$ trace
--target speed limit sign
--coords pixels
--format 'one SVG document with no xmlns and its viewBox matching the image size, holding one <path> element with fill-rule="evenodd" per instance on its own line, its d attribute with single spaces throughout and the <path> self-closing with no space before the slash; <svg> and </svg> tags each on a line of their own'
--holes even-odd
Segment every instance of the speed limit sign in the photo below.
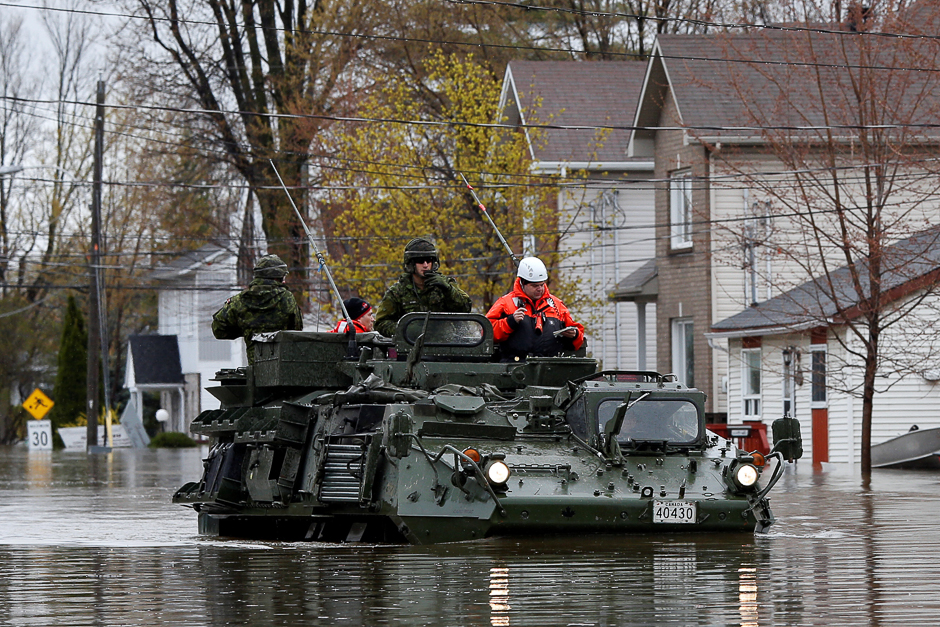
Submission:
<svg viewBox="0 0 940 627">
<path fill-rule="evenodd" d="M 29 450 L 53 450 L 51 420 L 31 420 L 27 422 L 27 428 L 28 444 Z"/>
</svg>

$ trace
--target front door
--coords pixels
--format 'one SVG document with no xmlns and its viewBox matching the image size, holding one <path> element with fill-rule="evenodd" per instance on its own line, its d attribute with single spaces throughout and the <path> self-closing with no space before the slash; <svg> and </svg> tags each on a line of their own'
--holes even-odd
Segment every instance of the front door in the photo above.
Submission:
<svg viewBox="0 0 940 627">
<path fill-rule="evenodd" d="M 814 409 L 812 411 L 812 455 L 814 467 L 821 467 L 822 462 L 829 462 L 828 449 L 828 409 L 824 408 Z"/>
</svg>

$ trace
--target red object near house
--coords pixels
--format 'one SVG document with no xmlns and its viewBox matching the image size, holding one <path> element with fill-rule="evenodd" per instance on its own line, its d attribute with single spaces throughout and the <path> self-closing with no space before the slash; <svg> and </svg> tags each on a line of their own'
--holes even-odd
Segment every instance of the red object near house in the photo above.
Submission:
<svg viewBox="0 0 940 627">
<path fill-rule="evenodd" d="M 707 429 L 726 439 L 732 440 L 737 448 L 749 452 L 756 451 L 768 456 L 771 447 L 767 435 L 767 426 L 759 421 L 745 421 L 741 424 L 706 424 Z"/>
</svg>

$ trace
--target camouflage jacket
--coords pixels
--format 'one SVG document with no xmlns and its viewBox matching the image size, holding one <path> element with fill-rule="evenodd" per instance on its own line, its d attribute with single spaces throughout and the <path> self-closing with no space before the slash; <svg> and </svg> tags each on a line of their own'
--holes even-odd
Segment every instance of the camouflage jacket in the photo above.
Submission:
<svg viewBox="0 0 940 627">
<path fill-rule="evenodd" d="M 302 315 L 294 297 L 281 281 L 256 277 L 246 290 L 228 299 L 220 310 L 213 315 L 212 330 L 215 337 L 219 339 L 236 339 L 242 336 L 245 340 L 249 364 L 254 363 L 254 347 L 253 334 L 285 330 L 301 330 L 303 326 Z"/>
<path fill-rule="evenodd" d="M 465 313 L 471 311 L 472 299 L 456 285 L 456 281 L 452 276 L 446 279 L 451 289 L 447 292 L 431 285 L 419 290 L 414 283 L 410 273 L 403 273 L 397 282 L 389 287 L 376 309 L 374 329 L 386 337 L 393 337 L 397 328 L 398 320 L 407 313 L 432 311 L 433 312 L 452 312 Z"/>
</svg>

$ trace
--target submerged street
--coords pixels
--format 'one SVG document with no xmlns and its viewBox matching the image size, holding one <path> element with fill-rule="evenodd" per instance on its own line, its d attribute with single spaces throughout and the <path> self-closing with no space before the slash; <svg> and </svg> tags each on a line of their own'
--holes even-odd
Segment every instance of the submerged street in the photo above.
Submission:
<svg viewBox="0 0 940 627">
<path fill-rule="evenodd" d="M 359 625 L 894 625 L 933 624 L 940 609 L 937 582 L 940 578 L 940 473 L 875 470 L 869 488 L 843 468 L 815 473 L 805 461 L 782 479 L 770 498 L 778 522 L 764 536 L 698 534 L 497 539 L 432 546 L 337 545 L 226 540 L 197 536 L 195 512 L 169 502 L 174 490 L 200 476 L 205 450 L 119 450 L 107 455 L 29 452 L 23 448 L 3 447 L 0 458 L 0 625 L 277 625 L 300 624 Z"/>
</svg>

